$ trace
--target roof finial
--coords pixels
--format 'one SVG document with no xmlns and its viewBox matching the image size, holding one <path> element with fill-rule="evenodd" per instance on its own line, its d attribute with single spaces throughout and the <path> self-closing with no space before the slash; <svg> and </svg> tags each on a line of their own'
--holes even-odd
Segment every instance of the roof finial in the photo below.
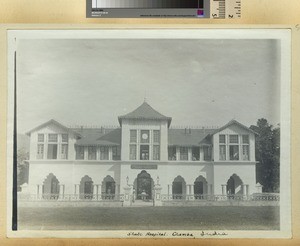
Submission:
<svg viewBox="0 0 300 246">
<path fill-rule="evenodd" d="M 144 101 L 145 102 L 147 102 L 146 92 L 145 90 Z"/>
</svg>

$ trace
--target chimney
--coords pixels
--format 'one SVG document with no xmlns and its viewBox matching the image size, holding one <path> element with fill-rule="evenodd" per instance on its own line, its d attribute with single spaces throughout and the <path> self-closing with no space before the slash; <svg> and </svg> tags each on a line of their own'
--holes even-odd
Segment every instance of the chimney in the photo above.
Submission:
<svg viewBox="0 0 300 246">
<path fill-rule="evenodd" d="M 189 128 L 189 134 L 191 134 L 191 128 Z"/>
</svg>

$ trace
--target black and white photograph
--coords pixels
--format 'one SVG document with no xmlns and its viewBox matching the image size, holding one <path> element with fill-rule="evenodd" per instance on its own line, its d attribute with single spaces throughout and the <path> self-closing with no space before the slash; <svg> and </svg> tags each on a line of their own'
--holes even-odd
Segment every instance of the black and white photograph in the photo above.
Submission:
<svg viewBox="0 0 300 246">
<path fill-rule="evenodd" d="M 13 30 L 8 32 L 9 95 L 8 124 L 8 223 L 11 236 L 66 237 L 200 238 L 271 237 L 285 238 L 291 235 L 290 144 L 290 118 L 291 34 L 287 29 L 153 29 L 46 30 Z"/>
</svg>

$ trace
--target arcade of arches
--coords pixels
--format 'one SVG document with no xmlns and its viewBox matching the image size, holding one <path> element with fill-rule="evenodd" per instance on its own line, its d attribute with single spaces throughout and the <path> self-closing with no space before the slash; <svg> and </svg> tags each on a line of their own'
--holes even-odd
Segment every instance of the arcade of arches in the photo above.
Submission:
<svg viewBox="0 0 300 246">
<path fill-rule="evenodd" d="M 86 175 L 81 178 L 80 183 L 74 185 L 75 195 L 79 197 L 79 199 L 114 199 L 120 192 L 120 186 L 116 184 L 114 178 L 108 175 L 104 178 L 101 184 L 95 184 L 90 176 Z M 185 199 L 186 196 L 194 196 L 195 199 L 205 199 L 205 195 L 212 195 L 212 185 L 207 182 L 206 178 L 201 175 L 196 178 L 193 184 L 188 185 L 182 176 L 178 175 L 168 187 L 168 196 L 172 199 Z M 154 182 L 150 174 L 147 171 L 143 170 L 137 175 L 133 185 L 133 194 L 135 199 L 139 200 L 152 200 L 154 193 Z M 46 199 L 58 199 L 60 195 L 64 195 L 65 188 L 53 173 L 50 173 L 45 179 L 42 186 L 42 189 L 38 185 L 38 194 L 42 191 L 43 197 Z M 249 187 L 245 185 L 239 176 L 234 174 L 227 179 L 227 183 L 222 185 L 222 195 L 247 195 Z"/>
</svg>

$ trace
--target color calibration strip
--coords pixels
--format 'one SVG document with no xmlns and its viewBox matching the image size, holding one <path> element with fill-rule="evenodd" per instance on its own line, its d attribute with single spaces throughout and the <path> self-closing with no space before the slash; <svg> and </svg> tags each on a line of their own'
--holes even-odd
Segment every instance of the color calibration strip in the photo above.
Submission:
<svg viewBox="0 0 300 246">
<path fill-rule="evenodd" d="M 209 18 L 216 19 L 237 18 L 241 18 L 241 0 L 86 0 L 86 17 L 89 18 Z"/>
<path fill-rule="evenodd" d="M 203 0 L 92 0 L 92 8 L 127 8 L 148 9 L 152 9 L 173 8 L 179 8 L 177 9 L 185 8 L 203 8 Z"/>
</svg>

